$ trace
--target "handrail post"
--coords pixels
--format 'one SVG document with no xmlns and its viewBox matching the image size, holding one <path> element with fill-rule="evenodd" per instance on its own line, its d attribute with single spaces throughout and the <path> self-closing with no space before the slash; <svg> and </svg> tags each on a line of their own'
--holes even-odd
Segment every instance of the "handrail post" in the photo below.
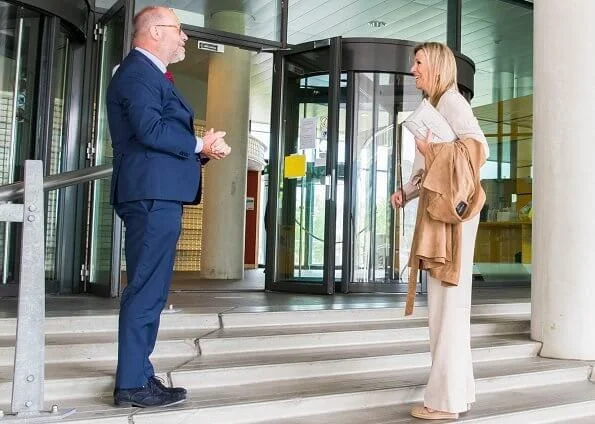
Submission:
<svg viewBox="0 0 595 424">
<path fill-rule="evenodd" d="M 45 322 L 45 255 L 43 165 L 42 161 L 26 160 L 25 164 L 24 189 L 24 204 L 0 204 L 0 220 L 16 222 L 22 222 L 22 232 L 19 291 L 14 368 L 11 409 L 11 415 L 0 419 L 31 422 L 41 419 L 45 422 L 49 420 L 59 419 L 72 414 L 75 410 L 59 411 L 57 406 L 53 406 L 51 411 L 44 411 Z"/>
<path fill-rule="evenodd" d="M 44 327 L 45 315 L 44 222 L 43 168 L 41 161 L 25 161 L 25 170 L 24 211 L 22 229 L 20 285 L 19 290 L 14 372 L 11 409 L 13 414 L 36 414 L 43 410 L 44 392 L 44 369 L 45 347 Z"/>
</svg>

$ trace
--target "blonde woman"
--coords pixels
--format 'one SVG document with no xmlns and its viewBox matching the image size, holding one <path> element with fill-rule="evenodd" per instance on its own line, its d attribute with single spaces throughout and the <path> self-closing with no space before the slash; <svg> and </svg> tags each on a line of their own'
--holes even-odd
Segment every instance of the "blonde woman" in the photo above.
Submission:
<svg viewBox="0 0 595 424">
<path fill-rule="evenodd" d="M 425 391 L 423 405 L 413 407 L 410 414 L 417 418 L 432 420 L 445 419 L 457 419 L 460 413 L 468 411 L 475 398 L 475 387 L 470 342 L 470 315 L 473 255 L 479 219 L 478 215 L 462 223 L 459 284 L 448 286 L 436 278 L 428 275 L 428 314 L 432 363 L 429 379 Z M 457 70 L 454 55 L 448 47 L 440 43 L 426 42 L 416 47 L 414 61 L 411 72 L 415 78 L 416 86 L 430 102 L 446 119 L 460 140 L 474 140 L 482 145 L 488 157 L 488 145 L 469 104 L 457 89 Z M 430 147 L 430 133 L 425 140 L 416 139 L 417 152 L 410 181 L 390 197 L 394 208 L 402 207 L 406 202 L 418 196 L 420 191 L 419 176 L 424 170 L 424 157 Z"/>
</svg>

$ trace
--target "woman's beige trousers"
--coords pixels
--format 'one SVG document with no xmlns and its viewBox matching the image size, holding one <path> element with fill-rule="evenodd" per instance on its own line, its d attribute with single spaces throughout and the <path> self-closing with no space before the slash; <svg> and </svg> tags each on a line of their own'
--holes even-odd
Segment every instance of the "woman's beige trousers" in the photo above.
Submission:
<svg viewBox="0 0 595 424">
<path fill-rule="evenodd" d="M 425 391 L 424 402 L 425 406 L 434 410 L 457 413 L 465 412 L 475 400 L 475 387 L 470 342 L 470 315 L 473 261 L 475 241 L 479 220 L 479 215 L 473 219 L 463 223 L 461 266 L 460 282 L 458 286 L 445 287 L 441 285 L 441 281 L 428 275 L 428 300 L 430 343 L 432 365 L 429 380 Z"/>
</svg>

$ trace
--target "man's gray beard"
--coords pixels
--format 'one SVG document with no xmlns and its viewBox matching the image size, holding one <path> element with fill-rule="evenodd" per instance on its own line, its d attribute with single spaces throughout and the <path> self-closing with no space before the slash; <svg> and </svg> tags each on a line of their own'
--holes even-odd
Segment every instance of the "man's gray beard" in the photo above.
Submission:
<svg viewBox="0 0 595 424">
<path fill-rule="evenodd" d="M 182 51 L 177 51 L 170 63 L 177 63 L 183 61 L 185 58 L 185 51 L 181 50 Z"/>
</svg>

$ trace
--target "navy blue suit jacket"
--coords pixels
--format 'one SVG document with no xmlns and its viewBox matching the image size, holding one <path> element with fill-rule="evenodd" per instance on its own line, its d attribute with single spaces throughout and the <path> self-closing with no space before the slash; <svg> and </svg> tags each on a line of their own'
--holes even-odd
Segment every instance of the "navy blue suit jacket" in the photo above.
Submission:
<svg viewBox="0 0 595 424">
<path fill-rule="evenodd" d="M 110 200 L 112 204 L 140 200 L 166 200 L 197 204 L 200 200 L 200 181 L 201 161 L 195 152 L 196 142 L 193 126 L 194 114 L 190 105 L 183 99 L 174 86 L 148 58 L 136 50 L 132 50 L 123 61 L 111 80 L 107 92 L 107 113 L 114 154 L 112 182 Z"/>
</svg>

